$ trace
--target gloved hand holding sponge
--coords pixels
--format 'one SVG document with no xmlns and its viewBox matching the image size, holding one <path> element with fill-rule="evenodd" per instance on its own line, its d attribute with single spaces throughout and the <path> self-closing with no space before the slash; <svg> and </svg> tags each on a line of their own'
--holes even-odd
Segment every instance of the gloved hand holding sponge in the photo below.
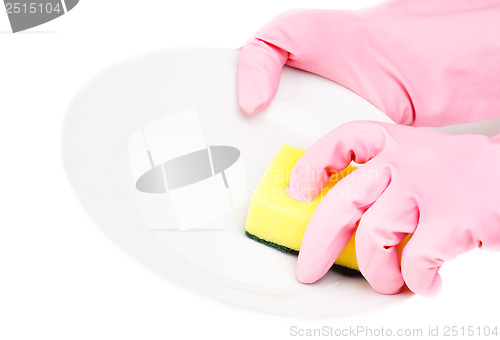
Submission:
<svg viewBox="0 0 500 340">
<path fill-rule="evenodd" d="M 452 135 L 416 126 L 440 126 L 500 117 L 500 2 L 491 0 L 471 1 L 395 0 L 357 11 L 325 10 L 299 10 L 286 12 L 269 23 L 240 49 L 238 88 L 240 105 L 250 114 L 258 113 L 267 107 L 276 93 L 282 68 L 284 64 L 324 76 L 350 89 L 372 103 L 397 123 L 413 127 L 366 121 L 349 123 L 337 128 L 317 141 L 300 159 L 292 170 L 286 193 L 297 201 L 312 201 L 329 182 L 332 175 L 344 169 L 353 161 L 362 165 L 333 186 L 317 206 L 305 229 L 298 259 L 297 276 L 301 282 L 311 283 L 321 278 L 333 264 L 355 231 L 355 250 L 359 269 L 375 291 L 385 294 L 397 294 L 405 283 L 415 294 L 430 295 L 437 293 L 442 285 L 438 270 L 442 263 L 476 247 L 500 250 L 500 135 L 493 138 L 476 135 Z M 396 246 L 409 234 L 413 235 L 399 255 Z"/>
</svg>

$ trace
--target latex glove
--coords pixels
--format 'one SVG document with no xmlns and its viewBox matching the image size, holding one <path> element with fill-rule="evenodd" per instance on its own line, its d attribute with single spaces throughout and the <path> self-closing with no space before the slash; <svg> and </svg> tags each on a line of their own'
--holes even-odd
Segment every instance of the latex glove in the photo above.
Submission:
<svg viewBox="0 0 500 340">
<path fill-rule="evenodd" d="M 306 152 L 293 169 L 287 192 L 292 198 L 303 201 L 311 200 L 319 193 L 334 172 L 343 169 L 353 160 L 358 163 L 365 163 L 334 186 L 322 200 L 312 216 L 305 232 L 298 259 L 297 276 L 300 282 L 311 283 L 321 278 L 332 265 L 353 234 L 359 221 L 355 238 L 357 260 L 361 272 L 376 292 L 387 294 L 399 293 L 404 283 L 416 294 L 431 295 L 439 291 L 442 282 L 437 270 L 442 263 L 476 247 L 500 250 L 500 135 L 493 139 L 480 135 L 451 135 L 437 131 L 376 122 L 359 121 L 345 124 L 321 138 Z M 403 250 L 400 264 L 396 245 L 408 234 L 414 234 Z"/>
<path fill-rule="evenodd" d="M 500 61 L 500 0 L 398 0 L 356 11 L 328 10 L 292 10 L 278 16 L 259 31 L 240 49 L 238 83 L 239 103 L 244 110 L 251 114 L 260 112 L 269 105 L 277 90 L 283 64 L 318 74 L 336 82 L 353 91 L 373 104 L 397 123 L 416 126 L 440 126 L 491 118 L 500 116 Z"/>
</svg>

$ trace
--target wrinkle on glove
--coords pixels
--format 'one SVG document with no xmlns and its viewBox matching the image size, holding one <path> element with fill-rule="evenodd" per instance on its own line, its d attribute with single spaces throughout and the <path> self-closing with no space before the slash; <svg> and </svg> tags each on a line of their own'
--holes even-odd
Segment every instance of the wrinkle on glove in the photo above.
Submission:
<svg viewBox="0 0 500 340">
<path fill-rule="evenodd" d="M 287 65 L 317 74 L 336 82 L 353 91 L 373 104 L 398 124 L 416 126 L 441 126 L 493 118 L 500 115 L 500 1 L 486 0 L 473 1 L 457 0 L 398 0 L 355 11 L 339 10 L 291 10 L 280 15 L 263 27 L 240 50 L 238 77 L 238 93 L 240 106 L 251 115 L 260 112 L 270 104 L 277 91 L 283 65 Z"/>
<path fill-rule="evenodd" d="M 500 250 L 500 136 L 490 138 L 480 135 L 451 135 L 443 132 L 369 121 L 358 121 L 344 124 L 318 140 L 297 163 L 292 171 L 287 192 L 290 197 L 302 201 L 310 201 L 320 192 L 332 174 L 345 168 L 352 161 L 363 164 L 333 187 L 322 200 L 313 214 L 305 230 L 297 265 L 297 276 L 300 282 L 312 283 L 324 276 L 356 230 L 355 242 L 357 261 L 361 272 L 376 292 L 387 294 L 399 293 L 405 283 L 413 292 L 424 295 L 434 295 L 442 288 L 438 269 L 443 263 L 476 247 Z M 399 258 L 397 246 L 407 234 L 413 234 Z"/>
</svg>

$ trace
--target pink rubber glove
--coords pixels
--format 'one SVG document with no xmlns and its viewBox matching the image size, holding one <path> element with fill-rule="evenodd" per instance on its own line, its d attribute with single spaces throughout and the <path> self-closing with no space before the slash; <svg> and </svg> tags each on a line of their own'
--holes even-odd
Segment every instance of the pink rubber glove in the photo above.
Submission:
<svg viewBox="0 0 500 340">
<path fill-rule="evenodd" d="M 437 293 L 442 285 L 438 270 L 442 263 L 476 247 L 500 250 L 500 136 L 491 139 L 480 135 L 451 135 L 437 131 L 369 121 L 359 121 L 345 124 L 321 138 L 306 152 L 293 169 L 287 193 L 294 199 L 305 201 L 313 199 L 321 190 L 335 171 L 344 169 L 350 162 L 365 163 L 331 189 L 314 212 L 306 229 L 298 258 L 297 275 L 300 282 L 311 283 L 321 278 L 332 265 L 353 234 L 359 221 L 355 238 L 357 261 L 362 274 L 376 291 L 385 294 L 394 294 L 400 291 L 404 283 L 415 293 L 426 295 Z M 396 245 L 408 234 L 414 234 L 403 250 L 400 264 Z"/>
<path fill-rule="evenodd" d="M 241 48 L 239 60 L 238 93 L 241 107 L 250 114 L 258 113 L 269 105 L 278 88 L 281 71 L 284 64 L 317 74 L 334 81 L 355 92 L 373 104 L 398 124 L 418 126 L 440 126 L 499 117 L 500 90 L 500 0 L 398 0 L 356 11 L 328 10 L 296 10 L 283 13 L 265 26 Z"/>
</svg>

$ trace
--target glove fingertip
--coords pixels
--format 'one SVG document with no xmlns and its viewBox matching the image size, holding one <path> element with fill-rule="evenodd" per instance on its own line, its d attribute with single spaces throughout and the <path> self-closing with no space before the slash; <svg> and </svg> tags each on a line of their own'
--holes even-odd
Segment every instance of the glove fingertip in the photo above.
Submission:
<svg viewBox="0 0 500 340">
<path fill-rule="evenodd" d="M 442 288 L 442 279 L 439 273 L 436 273 L 434 278 L 431 284 L 428 288 L 423 290 L 421 293 L 422 296 L 431 297 L 435 296 L 439 294 Z"/>
<path fill-rule="evenodd" d="M 269 45 L 263 41 L 256 39 L 252 39 L 239 50 L 240 53 L 238 63 L 238 100 L 240 105 L 243 110 L 250 114 L 256 114 L 261 112 L 268 107 L 277 92 L 281 76 L 282 68 L 287 59 L 287 53 L 280 49 Z"/>
<path fill-rule="evenodd" d="M 296 276 L 299 282 L 306 284 L 310 284 L 315 282 L 319 280 L 323 275 L 311 270 L 306 266 L 302 265 L 300 261 L 299 261 L 297 265 Z"/>
<path fill-rule="evenodd" d="M 372 285 L 373 290 L 378 293 L 384 295 L 395 295 L 401 293 L 402 289 L 403 289 L 403 285 L 398 286 L 400 287 L 394 287 L 389 289 L 386 287 L 373 287 Z"/>
<path fill-rule="evenodd" d="M 279 82 L 279 75 L 274 75 L 268 74 L 262 71 L 253 71 L 248 67 L 240 66 L 240 70 L 238 76 L 238 99 L 240 107 L 247 113 L 252 115 L 260 113 L 268 107 L 276 93 Z M 272 79 L 278 76 L 278 80 Z"/>
<path fill-rule="evenodd" d="M 241 94 L 239 96 L 239 105 L 247 114 L 251 115 L 255 115 L 263 111 L 268 107 L 271 100 L 259 100 L 259 98 L 255 98 L 256 96 L 251 94 L 251 91 L 244 91 L 247 92 L 245 95 Z M 238 91 L 241 92 L 243 91 Z"/>
<path fill-rule="evenodd" d="M 304 202 L 309 202 L 313 200 L 318 196 L 313 194 L 307 195 L 305 195 L 302 193 L 291 187 L 293 186 L 289 185 L 285 188 L 285 190 L 286 194 L 291 198 L 297 201 Z"/>
<path fill-rule="evenodd" d="M 408 288 L 414 293 L 426 297 L 433 297 L 439 294 L 442 288 L 442 279 L 440 275 L 436 271 L 436 273 L 430 284 L 424 284 L 425 280 L 418 282 L 406 282 Z"/>
<path fill-rule="evenodd" d="M 303 241 L 300 252 L 299 252 L 296 270 L 296 276 L 299 282 L 304 283 L 313 283 L 324 277 L 331 267 L 334 262 L 329 260 L 330 256 L 318 250 L 318 243 L 314 237 Z"/>
</svg>

